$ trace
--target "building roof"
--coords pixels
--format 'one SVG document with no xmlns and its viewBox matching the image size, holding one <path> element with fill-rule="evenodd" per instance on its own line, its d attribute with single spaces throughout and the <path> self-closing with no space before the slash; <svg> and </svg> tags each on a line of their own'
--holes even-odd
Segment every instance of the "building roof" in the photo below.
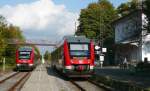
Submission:
<svg viewBox="0 0 150 91">
<path fill-rule="evenodd" d="M 138 9 L 136 10 L 135 10 L 124 16 L 120 17 L 120 18 L 113 21 L 112 24 L 113 26 L 121 22 L 125 19 L 135 14 L 140 13 L 142 14 L 142 10 Z M 142 16 L 141 17 L 142 19 Z"/>
</svg>

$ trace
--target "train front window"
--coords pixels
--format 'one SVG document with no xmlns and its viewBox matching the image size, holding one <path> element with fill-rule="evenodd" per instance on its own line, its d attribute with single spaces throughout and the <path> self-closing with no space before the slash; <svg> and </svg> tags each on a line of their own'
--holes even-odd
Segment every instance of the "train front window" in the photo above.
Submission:
<svg viewBox="0 0 150 91">
<path fill-rule="evenodd" d="M 89 44 L 70 44 L 70 56 L 73 57 L 89 57 L 90 53 L 89 48 Z"/>
<path fill-rule="evenodd" d="M 20 51 L 19 54 L 19 59 L 30 59 L 30 53 L 32 52 L 26 51 Z"/>
</svg>

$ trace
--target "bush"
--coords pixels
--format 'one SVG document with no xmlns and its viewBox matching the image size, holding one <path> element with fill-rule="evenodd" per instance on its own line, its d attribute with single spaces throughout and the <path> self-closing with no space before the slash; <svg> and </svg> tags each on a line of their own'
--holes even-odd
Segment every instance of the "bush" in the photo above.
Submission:
<svg viewBox="0 0 150 91">
<path fill-rule="evenodd" d="M 142 72 L 146 72 L 150 71 L 150 63 L 146 62 L 141 62 L 137 64 L 136 71 Z"/>
</svg>

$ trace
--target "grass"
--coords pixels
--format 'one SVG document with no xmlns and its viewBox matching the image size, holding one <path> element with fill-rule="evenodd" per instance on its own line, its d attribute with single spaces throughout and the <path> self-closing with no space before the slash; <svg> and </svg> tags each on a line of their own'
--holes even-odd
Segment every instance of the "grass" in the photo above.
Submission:
<svg viewBox="0 0 150 91">
<path fill-rule="evenodd" d="M 13 64 L 6 64 L 5 67 L 5 72 L 7 72 L 12 71 L 15 67 L 15 65 Z M 1 73 L 3 70 L 3 66 L 4 65 L 0 64 L 0 69 Z"/>
</svg>

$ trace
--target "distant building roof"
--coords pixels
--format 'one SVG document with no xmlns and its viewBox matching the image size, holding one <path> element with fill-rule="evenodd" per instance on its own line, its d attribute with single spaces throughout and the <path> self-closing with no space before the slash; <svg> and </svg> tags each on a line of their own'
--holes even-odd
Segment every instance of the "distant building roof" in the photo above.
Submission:
<svg viewBox="0 0 150 91">
<path fill-rule="evenodd" d="M 136 10 L 135 10 L 124 16 L 120 17 L 120 18 L 113 21 L 112 24 L 113 26 L 123 21 L 124 21 L 124 19 L 130 18 L 130 16 L 139 14 L 142 14 L 142 12 L 142 10 L 138 9 Z M 142 19 L 142 16 L 142 15 L 141 16 L 141 17 L 138 17 Z"/>
</svg>

